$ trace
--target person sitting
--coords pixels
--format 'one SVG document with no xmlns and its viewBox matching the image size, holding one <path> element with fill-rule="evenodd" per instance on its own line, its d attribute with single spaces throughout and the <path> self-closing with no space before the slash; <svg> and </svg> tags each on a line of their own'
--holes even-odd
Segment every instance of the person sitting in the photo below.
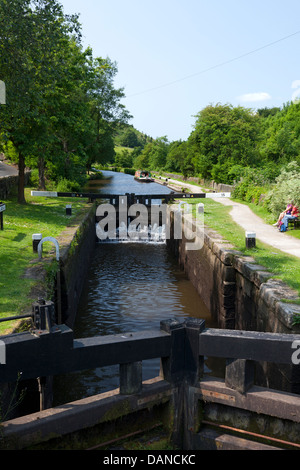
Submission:
<svg viewBox="0 0 300 470">
<path fill-rule="evenodd" d="M 274 224 L 273 225 L 277 227 L 280 227 L 281 223 L 282 220 L 285 215 L 287 215 L 291 214 L 293 206 L 293 203 L 289 203 L 284 211 L 280 213 L 280 214 L 276 223 Z"/>
<path fill-rule="evenodd" d="M 299 216 L 299 212 L 298 207 L 294 205 L 290 214 L 286 214 L 283 218 L 281 222 L 280 231 L 285 231 L 289 228 L 288 227 L 289 220 L 294 220 Z"/>
</svg>

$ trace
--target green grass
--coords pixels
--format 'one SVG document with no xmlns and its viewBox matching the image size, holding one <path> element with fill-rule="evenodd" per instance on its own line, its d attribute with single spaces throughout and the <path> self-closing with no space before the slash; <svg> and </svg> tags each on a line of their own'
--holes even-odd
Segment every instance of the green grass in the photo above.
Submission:
<svg viewBox="0 0 300 470">
<path fill-rule="evenodd" d="M 22 314 L 29 306 L 30 299 L 29 295 L 35 281 L 24 278 L 24 273 L 34 260 L 38 261 L 38 255 L 32 250 L 32 234 L 41 233 L 44 237 L 48 236 L 57 237 L 75 218 L 79 214 L 86 202 L 75 199 L 69 200 L 65 198 L 49 198 L 31 197 L 30 190 L 26 188 L 26 196 L 27 204 L 23 205 L 17 203 L 15 198 L 4 201 L 6 206 L 4 214 L 4 230 L 0 232 L 0 318 Z M 50 243 L 44 243 L 43 248 L 43 257 L 47 257 L 54 246 Z M 67 203 L 72 203 L 72 217 L 66 216 L 65 207 Z M 1 322 L 0 327 L 1 334 L 10 324 Z"/>
<path fill-rule="evenodd" d="M 275 275 L 271 277 L 280 279 L 293 289 L 297 291 L 300 297 L 300 263 L 298 257 L 290 256 L 273 247 L 256 240 L 256 248 L 247 249 L 245 245 L 245 231 L 237 224 L 233 221 L 229 213 L 231 210 L 231 206 L 225 206 L 211 199 L 205 199 L 204 208 L 204 224 L 215 230 L 233 245 L 234 249 L 240 251 L 245 255 L 253 257 L 256 263 L 265 267 L 271 273 Z M 196 203 L 204 201 L 199 199 L 192 202 Z M 299 232 L 296 230 L 290 230 L 289 235 L 293 232 Z"/>
</svg>

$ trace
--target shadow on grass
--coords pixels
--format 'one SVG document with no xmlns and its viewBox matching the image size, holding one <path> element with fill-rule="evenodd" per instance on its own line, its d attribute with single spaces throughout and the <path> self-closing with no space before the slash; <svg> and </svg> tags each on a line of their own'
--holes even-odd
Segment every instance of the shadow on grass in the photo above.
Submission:
<svg viewBox="0 0 300 470">
<path fill-rule="evenodd" d="M 19 234 L 15 236 L 12 240 L 12 241 L 17 242 L 21 242 L 27 235 L 23 233 L 19 233 Z"/>
</svg>

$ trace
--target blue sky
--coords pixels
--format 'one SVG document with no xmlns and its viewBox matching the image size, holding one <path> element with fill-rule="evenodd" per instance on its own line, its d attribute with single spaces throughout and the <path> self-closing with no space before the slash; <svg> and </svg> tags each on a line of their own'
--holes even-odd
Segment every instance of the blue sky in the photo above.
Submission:
<svg viewBox="0 0 300 470">
<path fill-rule="evenodd" d="M 254 109 L 265 107 L 281 106 L 295 97 L 300 97 L 300 64 L 299 60 L 300 38 L 300 4 L 299 0 L 191 0 L 84 0 L 60 0 L 66 14 L 79 13 L 83 36 L 83 45 L 92 47 L 95 56 L 108 57 L 117 64 L 118 72 L 115 81 L 115 88 L 124 88 L 126 98 L 121 101 L 133 116 L 130 123 L 139 130 L 155 138 L 165 136 L 171 141 L 187 139 L 192 131 L 196 114 L 209 104 L 232 104 Z"/>
</svg>

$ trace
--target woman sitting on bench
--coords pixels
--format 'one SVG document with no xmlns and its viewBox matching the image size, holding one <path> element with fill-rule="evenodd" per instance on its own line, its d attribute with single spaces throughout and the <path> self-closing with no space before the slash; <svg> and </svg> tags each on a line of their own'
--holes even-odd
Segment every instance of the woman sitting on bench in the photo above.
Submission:
<svg viewBox="0 0 300 470">
<path fill-rule="evenodd" d="M 273 225 L 277 227 L 280 227 L 281 223 L 282 220 L 285 215 L 290 215 L 292 211 L 293 206 L 293 202 L 288 204 L 287 205 L 286 209 L 282 212 L 280 214 L 276 223 L 274 224 Z"/>
<path fill-rule="evenodd" d="M 280 225 L 280 231 L 284 232 L 285 231 L 287 230 L 288 226 L 289 220 L 295 220 L 299 215 L 299 211 L 297 207 L 297 206 L 294 205 L 290 214 L 286 214 L 283 218 Z"/>
</svg>

